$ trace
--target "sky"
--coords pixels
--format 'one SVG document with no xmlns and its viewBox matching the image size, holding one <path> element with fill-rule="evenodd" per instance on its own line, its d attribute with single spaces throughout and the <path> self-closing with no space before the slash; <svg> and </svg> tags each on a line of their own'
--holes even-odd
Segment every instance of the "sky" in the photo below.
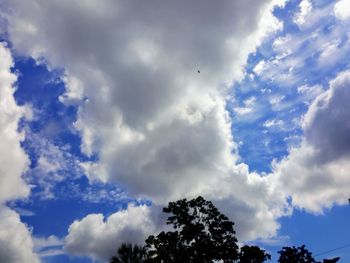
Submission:
<svg viewBox="0 0 350 263">
<path fill-rule="evenodd" d="M 0 262 L 63 263 L 106 262 L 122 242 L 141 243 L 150 235 L 165 229 L 165 217 L 160 210 L 170 201 L 201 195 L 212 202 L 234 222 L 240 244 L 257 244 L 272 254 L 272 262 L 277 262 L 280 247 L 306 245 L 318 259 L 340 256 L 342 262 L 350 262 L 350 208 L 348 202 L 350 195 L 350 62 L 350 2 L 346 0 L 205 0 L 151 1 L 89 0 L 74 1 L 62 0 L 0 0 Z"/>
</svg>

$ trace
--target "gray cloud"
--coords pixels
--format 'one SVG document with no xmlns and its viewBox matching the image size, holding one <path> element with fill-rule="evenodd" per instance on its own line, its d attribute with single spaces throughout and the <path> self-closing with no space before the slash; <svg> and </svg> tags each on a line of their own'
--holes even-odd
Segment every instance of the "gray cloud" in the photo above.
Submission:
<svg viewBox="0 0 350 263">
<path fill-rule="evenodd" d="M 330 82 L 329 89 L 319 95 L 310 106 L 308 111 L 304 117 L 303 125 L 305 136 L 303 141 L 300 147 L 292 149 L 289 155 L 274 167 L 275 173 L 279 186 L 286 191 L 286 195 L 292 196 L 294 205 L 318 213 L 322 213 L 324 207 L 331 207 L 334 203 L 339 204 L 343 204 L 347 203 L 350 185 L 349 160 L 350 144 L 348 143 L 350 130 L 349 121 L 350 115 L 348 109 L 348 102 L 350 98 L 350 72 L 346 71 L 338 74 L 336 78 Z"/>
<path fill-rule="evenodd" d="M 348 120 L 350 119 L 350 113 L 347 106 L 350 98 L 350 81 L 349 72 L 344 72 L 338 76 L 335 80 L 330 83 L 330 89 L 317 98 L 310 108 L 308 113 L 305 117 L 305 122 L 304 126 L 306 139 L 313 146 L 317 152 L 317 159 L 320 163 L 329 162 L 344 157 L 349 157 L 350 149 L 350 124 Z"/>
</svg>

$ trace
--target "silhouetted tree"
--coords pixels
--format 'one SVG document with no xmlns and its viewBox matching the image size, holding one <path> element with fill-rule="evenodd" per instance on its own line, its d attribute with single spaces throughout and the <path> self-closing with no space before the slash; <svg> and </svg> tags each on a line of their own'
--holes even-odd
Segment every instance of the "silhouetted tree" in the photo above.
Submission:
<svg viewBox="0 0 350 263">
<path fill-rule="evenodd" d="M 283 263 L 322 263 L 318 261 L 317 261 L 312 257 L 312 253 L 308 251 L 305 247 L 305 245 L 302 246 L 297 248 L 298 247 L 283 247 L 281 251 L 278 252 L 280 255 L 278 262 Z M 323 263 L 335 263 L 341 258 L 337 257 L 337 258 L 329 259 L 325 259 L 324 258 Z"/>
<path fill-rule="evenodd" d="M 316 262 L 312 256 L 312 253 L 308 251 L 305 247 L 305 245 L 304 245 L 300 247 L 294 247 L 296 246 L 290 247 L 283 247 L 281 251 L 277 251 L 280 255 L 278 262 L 283 263 L 316 263 Z"/>
<path fill-rule="evenodd" d="M 171 214 L 167 220 L 167 224 L 173 225 L 174 231 L 162 232 L 156 236 L 149 236 L 146 241 L 146 245 L 148 249 L 148 257 L 147 262 L 168 263 L 174 262 L 191 263 L 210 263 L 216 260 L 221 260 L 226 263 L 231 262 L 238 259 L 238 250 L 237 241 L 233 227 L 234 223 L 230 221 L 225 215 L 221 214 L 215 206 L 210 201 L 206 201 L 202 196 L 191 200 L 183 199 L 176 202 L 170 202 L 168 206 L 162 210 L 166 213 Z"/>
<path fill-rule="evenodd" d="M 239 258 L 239 262 L 242 263 L 262 263 L 266 261 L 271 259 L 271 255 L 270 255 L 265 251 L 261 249 L 257 246 L 246 246 L 248 245 L 244 246 L 240 249 Z"/>
<path fill-rule="evenodd" d="M 110 261 L 108 262 L 113 263 L 143 263 L 145 259 L 146 254 L 146 250 L 145 247 L 129 244 L 123 243 L 119 248 L 117 252 L 118 255 L 116 256 L 111 257 Z"/>
</svg>

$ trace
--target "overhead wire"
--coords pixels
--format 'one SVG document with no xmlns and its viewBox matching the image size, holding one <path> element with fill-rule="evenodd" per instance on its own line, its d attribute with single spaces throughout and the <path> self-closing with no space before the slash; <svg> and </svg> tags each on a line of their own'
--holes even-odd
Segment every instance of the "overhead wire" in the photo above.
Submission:
<svg viewBox="0 0 350 263">
<path fill-rule="evenodd" d="M 343 245 L 339 247 L 337 247 L 333 249 L 326 251 L 318 253 L 314 255 L 315 257 L 318 256 L 324 255 L 332 252 L 335 251 L 348 247 L 350 247 L 350 242 L 349 244 Z"/>
</svg>

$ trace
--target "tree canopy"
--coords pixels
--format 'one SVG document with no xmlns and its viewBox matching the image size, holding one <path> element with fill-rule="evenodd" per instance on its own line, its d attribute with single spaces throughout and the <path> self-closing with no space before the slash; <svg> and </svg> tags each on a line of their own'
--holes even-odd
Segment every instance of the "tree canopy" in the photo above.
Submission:
<svg viewBox="0 0 350 263">
<path fill-rule="evenodd" d="M 166 223 L 172 226 L 172 231 L 163 231 L 156 235 L 151 235 L 145 240 L 146 246 L 140 246 L 122 243 L 116 256 L 111 257 L 110 263 L 209 263 L 217 262 L 230 263 L 236 262 L 243 263 L 264 263 L 272 257 L 264 250 L 256 246 L 244 246 L 239 249 L 237 243 L 236 233 L 234 229 L 234 224 L 211 203 L 200 196 L 192 200 L 182 199 L 175 202 L 170 202 L 167 207 L 163 208 L 164 213 L 169 214 Z M 321 263 L 314 259 L 311 252 L 304 245 L 299 247 L 284 247 L 279 252 L 279 263 Z M 336 263 L 339 259 L 339 257 L 331 259 L 324 259 L 322 263 Z"/>
<path fill-rule="evenodd" d="M 191 200 L 184 199 L 174 202 L 170 202 L 168 206 L 162 210 L 170 215 L 167 220 L 167 224 L 172 225 L 175 231 L 162 232 L 156 236 L 150 236 L 146 241 L 150 262 L 179 262 L 204 263 L 222 260 L 224 262 L 231 262 L 238 259 L 238 252 L 237 239 L 233 228 L 234 224 L 213 205 L 211 201 L 206 201 L 202 196 Z"/>
<path fill-rule="evenodd" d="M 140 263 L 144 262 L 146 254 L 146 252 L 145 247 L 129 244 L 123 243 L 119 248 L 117 252 L 117 256 L 112 256 L 110 259 L 110 263 Z"/>
<path fill-rule="evenodd" d="M 257 246 L 249 246 L 245 245 L 240 249 L 239 258 L 239 262 L 242 263 L 262 263 L 266 261 L 271 259 L 271 255 L 270 255 L 265 251 L 261 249 Z"/>
<path fill-rule="evenodd" d="M 312 253 L 308 251 L 305 247 L 305 245 L 304 245 L 300 247 L 294 247 L 296 246 L 290 247 L 283 247 L 281 251 L 278 252 L 280 255 L 278 262 L 281 263 L 293 263 L 291 262 L 300 263 L 316 263 L 316 262 L 312 256 Z"/>
<path fill-rule="evenodd" d="M 292 246 L 294 247 L 283 247 L 282 250 L 278 252 L 280 255 L 278 262 L 281 263 L 322 263 L 318 261 L 317 261 L 313 258 L 312 253 L 306 249 L 305 245 L 303 245 L 299 247 Z M 329 259 L 325 259 L 324 258 L 323 263 L 335 263 L 341 258 L 337 257 L 337 258 Z"/>
</svg>

